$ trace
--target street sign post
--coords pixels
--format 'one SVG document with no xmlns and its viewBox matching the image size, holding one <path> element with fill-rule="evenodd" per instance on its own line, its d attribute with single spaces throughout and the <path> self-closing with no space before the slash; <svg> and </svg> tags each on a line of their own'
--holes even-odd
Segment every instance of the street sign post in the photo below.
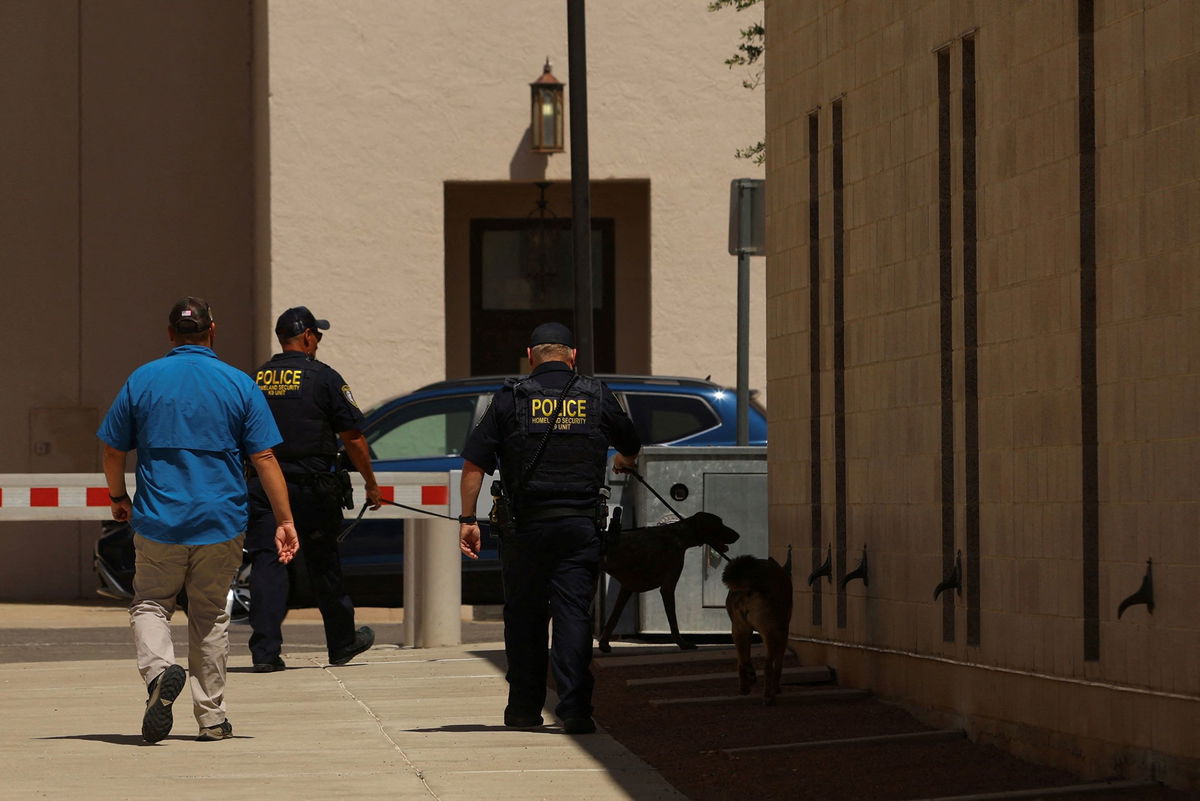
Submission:
<svg viewBox="0 0 1200 801">
<path fill-rule="evenodd" d="M 729 253 L 738 256 L 737 308 L 737 389 L 736 428 L 738 445 L 748 445 L 749 361 L 749 257 L 753 255 L 765 255 L 765 179 L 742 178 L 731 181 L 729 232 Z"/>
</svg>

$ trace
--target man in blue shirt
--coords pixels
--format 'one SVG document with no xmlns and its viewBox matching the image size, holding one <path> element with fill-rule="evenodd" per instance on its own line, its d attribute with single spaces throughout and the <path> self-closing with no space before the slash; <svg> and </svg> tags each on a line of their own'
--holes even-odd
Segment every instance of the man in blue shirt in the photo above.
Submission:
<svg viewBox="0 0 1200 801">
<path fill-rule="evenodd" d="M 242 457 L 247 457 L 260 476 L 278 522 L 275 536 L 280 562 L 289 562 L 299 547 L 284 480 L 271 448 L 282 439 L 259 389 L 247 375 L 217 359 L 212 347 L 216 328 L 206 301 L 190 296 L 178 301 L 169 314 L 168 336 L 174 347 L 166 356 L 135 369 L 119 392 L 97 433 L 104 444 L 104 467 L 114 520 L 132 522 L 136 555 L 131 620 L 139 670 L 149 689 L 141 734 L 147 742 L 159 742 L 172 730 L 172 706 L 188 676 L 175 662 L 169 624 L 181 588 L 188 592 L 188 664 L 194 712 L 200 727 L 199 741 L 221 740 L 233 736 L 224 703 L 229 617 L 225 605 L 228 588 L 241 563 L 248 512 Z M 132 502 L 126 490 L 125 473 L 127 451 L 137 449 L 136 492 Z"/>
</svg>

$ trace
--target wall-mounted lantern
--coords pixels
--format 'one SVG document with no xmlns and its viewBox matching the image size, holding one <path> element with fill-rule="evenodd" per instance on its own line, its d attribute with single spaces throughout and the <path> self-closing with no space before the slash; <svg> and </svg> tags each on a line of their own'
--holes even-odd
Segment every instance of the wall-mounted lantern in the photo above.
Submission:
<svg viewBox="0 0 1200 801">
<path fill-rule="evenodd" d="M 547 57 L 542 74 L 538 79 L 531 83 L 531 151 L 538 153 L 557 153 L 564 151 L 563 94 L 563 84 L 552 75 L 550 62 Z"/>
</svg>

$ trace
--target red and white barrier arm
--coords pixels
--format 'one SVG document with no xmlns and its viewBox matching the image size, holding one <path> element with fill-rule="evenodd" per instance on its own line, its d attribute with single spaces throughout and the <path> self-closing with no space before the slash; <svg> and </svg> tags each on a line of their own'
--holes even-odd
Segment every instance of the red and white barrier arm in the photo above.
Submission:
<svg viewBox="0 0 1200 801">
<path fill-rule="evenodd" d="M 69 473 L 65 474 L 0 474 L 0 521 L 82 521 L 111 519 L 111 506 L 104 474 Z M 449 514 L 451 492 L 457 492 L 457 483 L 452 488 L 449 474 L 444 472 L 395 473 L 376 473 L 383 498 L 440 514 Z M 390 506 L 368 513 L 375 518 L 405 518 L 426 517 L 421 513 Z M 360 474 L 352 473 L 356 509 L 366 499 Z M 131 495 L 137 491 L 133 474 L 126 474 L 126 484 Z"/>
</svg>

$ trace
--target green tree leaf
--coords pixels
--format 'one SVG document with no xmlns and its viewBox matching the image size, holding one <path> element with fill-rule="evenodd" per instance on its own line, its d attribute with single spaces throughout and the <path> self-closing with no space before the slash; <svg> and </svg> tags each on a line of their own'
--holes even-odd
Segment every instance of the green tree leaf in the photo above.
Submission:
<svg viewBox="0 0 1200 801">
<path fill-rule="evenodd" d="M 765 45 L 765 30 L 762 19 L 739 31 L 741 40 L 735 52 L 723 61 L 729 68 L 740 67 L 752 68 L 748 77 L 743 79 L 742 84 L 747 89 L 753 90 L 762 84 L 765 76 L 763 63 L 759 60 L 763 57 Z M 762 165 L 765 160 L 765 141 L 761 140 L 751 145 L 734 151 L 736 158 L 752 160 L 755 165 Z M 715 12 L 727 7 L 733 7 L 738 13 L 759 4 L 760 0 L 710 0 L 707 5 L 708 11 Z"/>
</svg>

